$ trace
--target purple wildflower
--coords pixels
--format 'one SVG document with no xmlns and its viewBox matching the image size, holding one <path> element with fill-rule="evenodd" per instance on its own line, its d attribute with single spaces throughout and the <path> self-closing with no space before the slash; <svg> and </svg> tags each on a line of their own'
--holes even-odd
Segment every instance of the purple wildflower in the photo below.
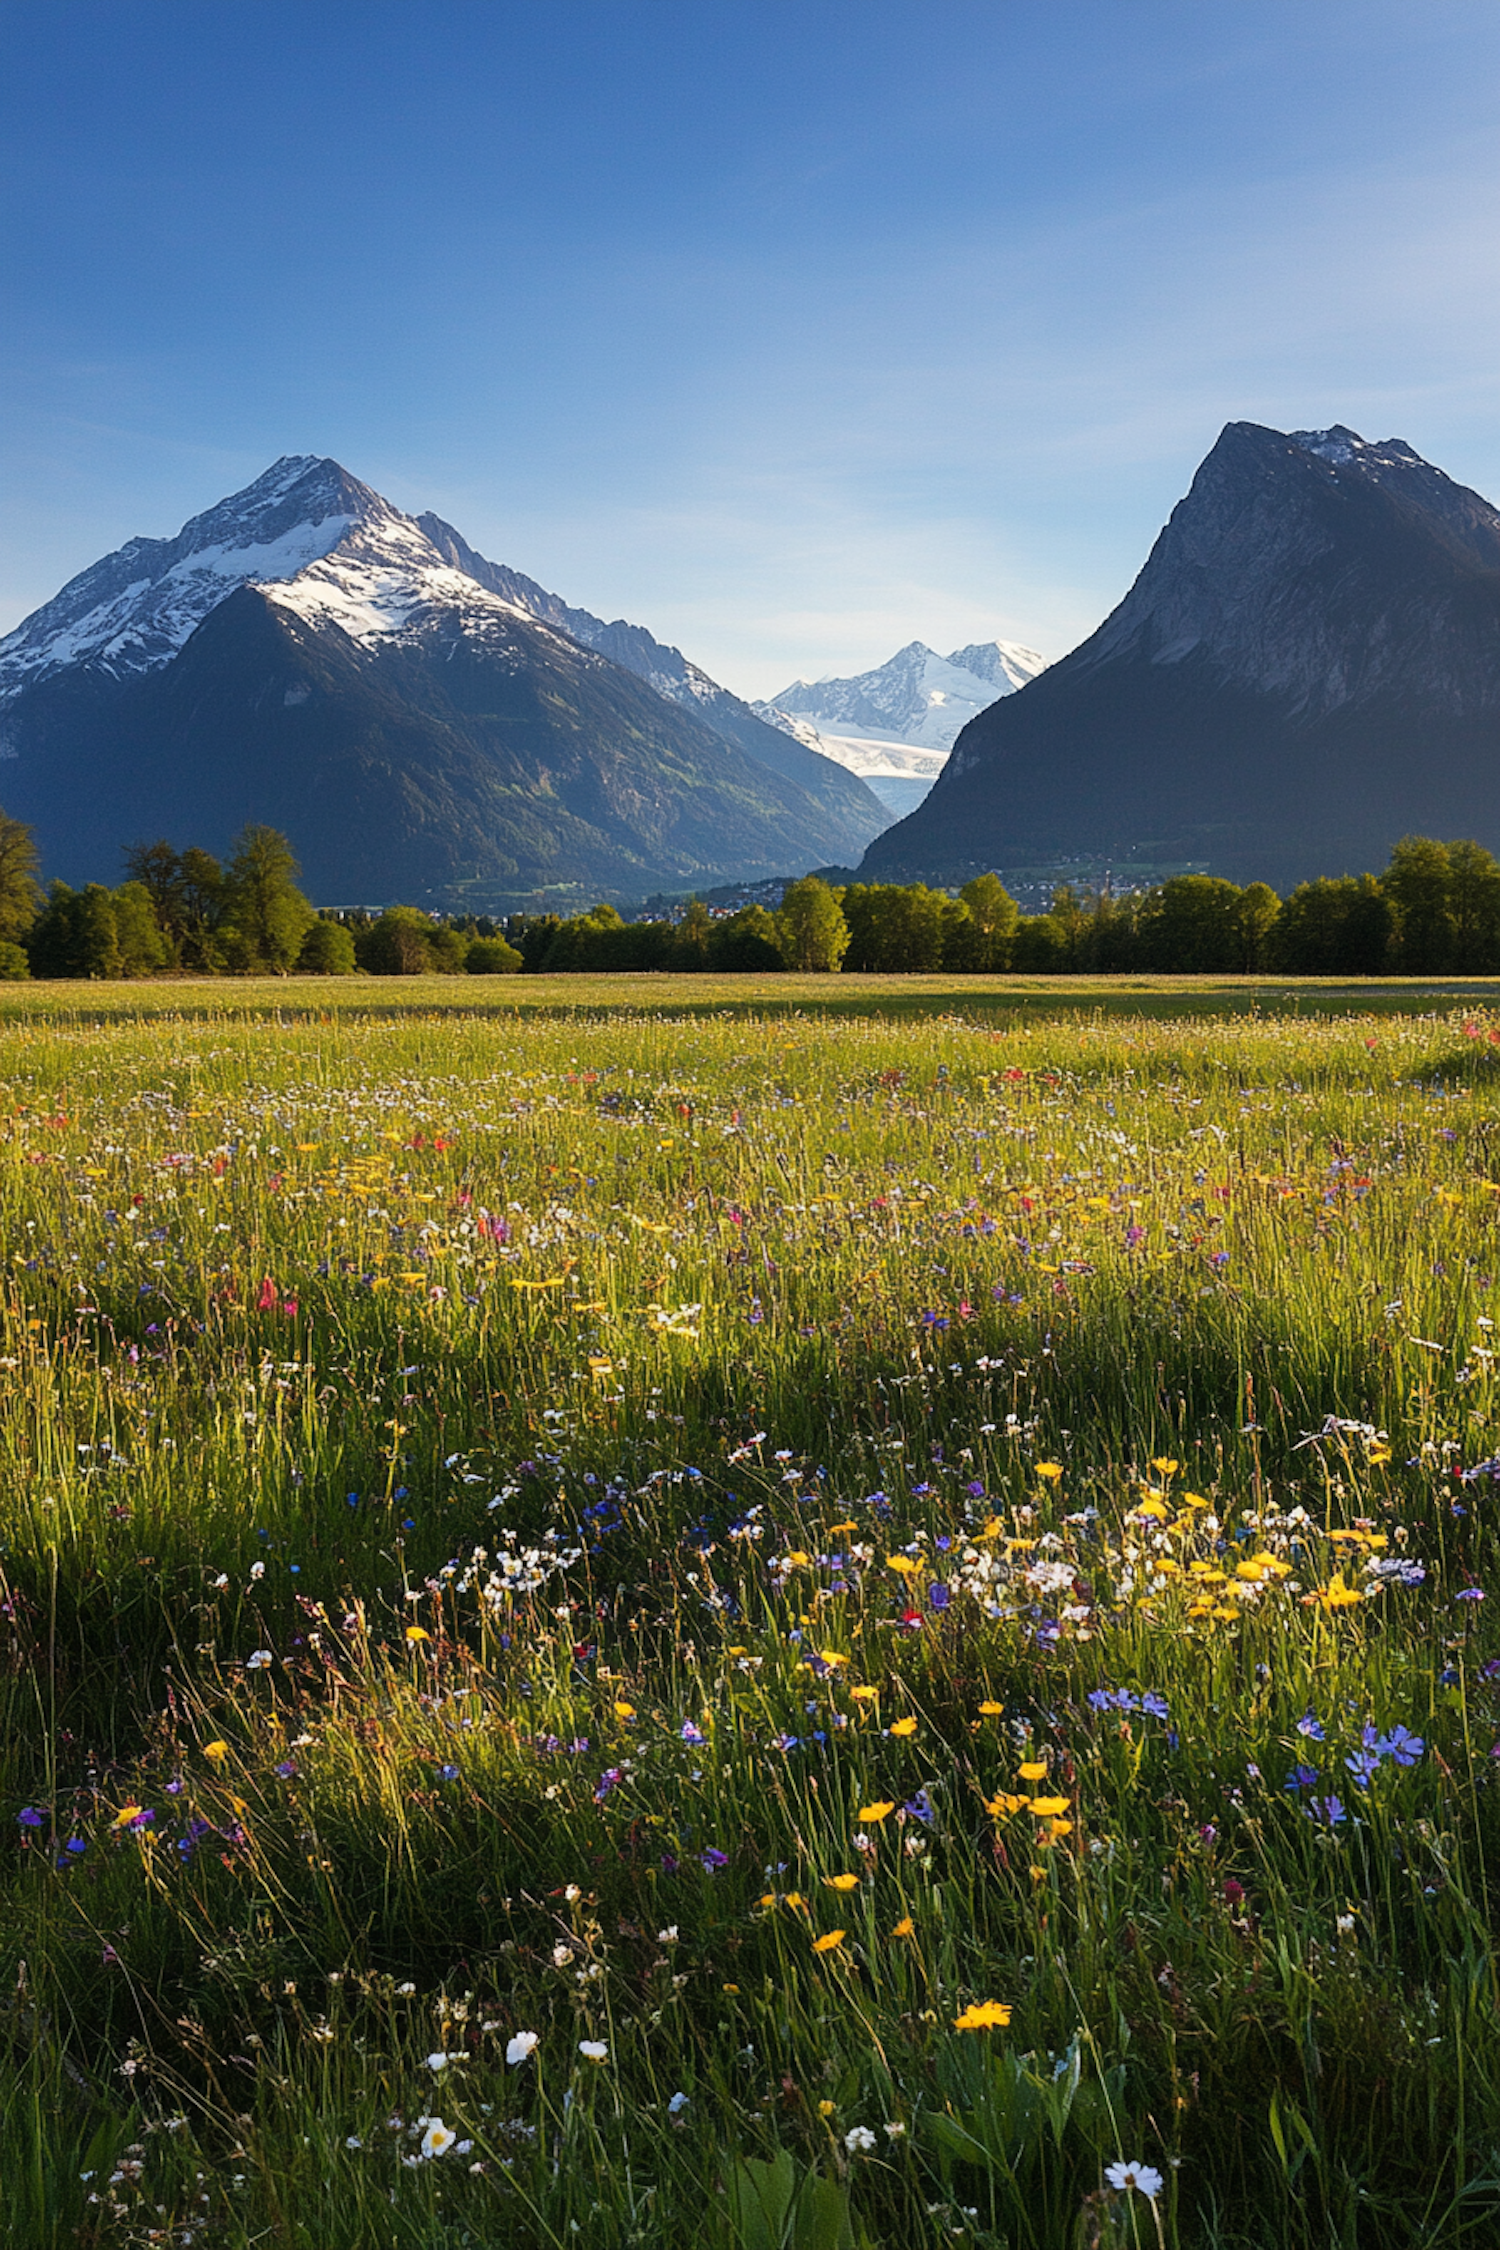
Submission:
<svg viewBox="0 0 1500 2250">
<path fill-rule="evenodd" d="M 1379 1738 L 1378 1747 L 1381 1755 L 1388 1756 L 1400 1767 L 1409 1767 L 1415 1764 L 1425 1750 L 1425 1740 L 1399 1724 Z"/>
</svg>

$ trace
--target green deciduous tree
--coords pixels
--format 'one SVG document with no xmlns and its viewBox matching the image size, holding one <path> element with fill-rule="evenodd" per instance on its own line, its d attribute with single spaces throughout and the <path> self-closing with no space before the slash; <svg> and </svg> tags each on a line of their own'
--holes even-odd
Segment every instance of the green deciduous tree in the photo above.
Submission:
<svg viewBox="0 0 1500 2250">
<path fill-rule="evenodd" d="M 1388 969 L 1394 922 L 1393 908 L 1373 875 L 1359 877 L 1321 878 L 1297 886 L 1284 901 L 1268 942 L 1269 965 L 1286 973 L 1301 975 L 1374 975 Z"/>
<path fill-rule="evenodd" d="M 841 895 L 816 876 L 808 876 L 788 884 L 775 920 L 780 948 L 789 969 L 827 974 L 839 970 L 849 943 L 849 930 L 840 906 Z"/>
<path fill-rule="evenodd" d="M 785 967 L 777 940 L 776 925 L 770 913 L 759 904 L 751 904 L 714 926 L 708 941 L 709 966 L 716 971 L 732 973 L 778 973 Z"/>
<path fill-rule="evenodd" d="M 323 975 L 345 975 L 353 973 L 357 965 L 353 933 L 340 922 L 320 916 L 310 927 L 303 941 L 296 965 L 299 973 Z"/>
<path fill-rule="evenodd" d="M 250 824 L 236 838 L 234 852 L 224 873 L 225 931 L 236 933 L 230 956 L 240 952 L 245 966 L 287 973 L 295 963 L 316 912 L 294 882 L 300 868 L 288 839 L 278 831 L 262 824 Z"/>
<path fill-rule="evenodd" d="M 488 936 L 477 936 L 470 941 L 465 959 L 465 970 L 472 975 L 519 974 L 525 965 L 522 954 L 501 935 Z"/>
<path fill-rule="evenodd" d="M 975 877 L 963 886 L 958 895 L 968 912 L 968 917 L 977 938 L 975 967 L 982 972 L 999 972 L 1009 967 L 1011 950 L 1020 916 L 1018 904 L 992 871 Z"/>
<path fill-rule="evenodd" d="M 43 896 L 38 879 L 38 859 L 31 827 L 0 810 L 0 941 L 17 943 L 28 934 L 41 908 Z"/>
</svg>

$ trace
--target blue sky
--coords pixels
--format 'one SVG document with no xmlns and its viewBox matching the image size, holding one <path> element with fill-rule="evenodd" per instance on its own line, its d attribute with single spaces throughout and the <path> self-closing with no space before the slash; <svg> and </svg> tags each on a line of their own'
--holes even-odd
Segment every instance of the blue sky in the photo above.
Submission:
<svg viewBox="0 0 1500 2250">
<path fill-rule="evenodd" d="M 1491 0 L 930 0 L 897 7 L 884 0 L 405 0 L 5 0 L 0 29 L 0 631 L 133 532 L 164 534 L 286 452 L 330 453 L 405 508 L 443 513 L 477 546 L 595 611 L 638 619 L 746 694 L 879 661 L 913 636 L 944 648 L 999 632 L 1059 655 L 1110 609 L 1227 418 L 1402 436 L 1462 480 L 1500 499 L 1500 12 Z"/>
</svg>

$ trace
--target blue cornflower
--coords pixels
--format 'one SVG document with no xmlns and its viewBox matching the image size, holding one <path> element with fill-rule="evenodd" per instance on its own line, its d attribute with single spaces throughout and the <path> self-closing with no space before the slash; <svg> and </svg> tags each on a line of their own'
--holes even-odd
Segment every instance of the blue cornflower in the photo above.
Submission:
<svg viewBox="0 0 1500 2250">
<path fill-rule="evenodd" d="M 1345 1766 L 1361 1787 L 1367 1786 L 1382 1762 L 1378 1751 L 1362 1750 L 1345 1758 Z"/>
<path fill-rule="evenodd" d="M 1114 1696 L 1112 1691 L 1104 1689 L 1096 1689 L 1088 1693 L 1086 1700 L 1091 1708 L 1100 1712 L 1114 1708 Z"/>
<path fill-rule="evenodd" d="M 1308 1807 L 1309 1817 L 1324 1821 L 1331 1828 L 1341 1824 L 1348 1816 L 1338 1796 L 1330 1795 L 1323 1798 L 1313 1799 Z"/>
<path fill-rule="evenodd" d="M 918 1791 L 915 1797 L 903 1806 L 903 1813 L 929 1827 L 934 1824 L 936 1816 L 935 1810 L 924 1787 Z"/>
<path fill-rule="evenodd" d="M 1425 1750 L 1425 1740 L 1399 1724 L 1379 1739 L 1378 1747 L 1382 1755 L 1391 1757 L 1398 1766 L 1408 1767 L 1416 1763 Z"/>
<path fill-rule="evenodd" d="M 942 1582 L 934 1582 L 929 1589 L 930 1606 L 937 1611 L 944 1611 L 950 1606 L 951 1596 L 947 1584 Z"/>
<path fill-rule="evenodd" d="M 446 1783 L 458 1779 L 460 1770 L 456 1764 L 447 1763 L 438 1767 L 438 1778 Z"/>
<path fill-rule="evenodd" d="M 1312 1711 L 1307 1711 L 1296 1724 L 1296 1731 L 1305 1738 L 1322 1743 L 1326 1738 L 1324 1726 Z"/>
<path fill-rule="evenodd" d="M 714 1873 L 728 1865 L 728 1855 L 715 1847 L 708 1847 L 700 1856 L 700 1861 L 707 1872 Z"/>
<path fill-rule="evenodd" d="M 29 1806 L 21 1810 L 17 1817 L 19 1825 L 35 1829 L 43 1827 L 47 1821 L 47 1814 L 39 1808 Z"/>
<path fill-rule="evenodd" d="M 622 1768 L 615 1767 L 606 1770 L 600 1779 L 593 1794 L 595 1803 L 602 1803 L 619 1783 L 622 1778 Z"/>
<path fill-rule="evenodd" d="M 1140 1705 L 1142 1712 L 1153 1717 L 1165 1719 L 1169 1716 L 1169 1706 L 1166 1699 L 1154 1690 L 1142 1695 Z"/>
<path fill-rule="evenodd" d="M 1319 1775 L 1317 1770 L 1300 1763 L 1286 1777 L 1284 1787 L 1294 1791 L 1317 1786 Z"/>
<path fill-rule="evenodd" d="M 693 1721 L 689 1720 L 684 1723 L 680 1731 L 681 1740 L 690 1745 L 702 1745 L 706 1738 L 702 1732 Z"/>
</svg>

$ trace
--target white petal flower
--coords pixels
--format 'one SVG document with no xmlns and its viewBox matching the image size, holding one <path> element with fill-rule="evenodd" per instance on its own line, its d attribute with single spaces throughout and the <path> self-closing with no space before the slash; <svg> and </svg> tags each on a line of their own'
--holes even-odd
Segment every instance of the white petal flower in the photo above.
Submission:
<svg viewBox="0 0 1500 2250">
<path fill-rule="evenodd" d="M 1163 2188 L 1163 2176 L 1159 2171 L 1139 2161 L 1120 2161 L 1106 2168 L 1105 2177 L 1111 2187 L 1123 2192 L 1133 2190 L 1153 2202 Z"/>
<path fill-rule="evenodd" d="M 420 2152 L 423 2157 L 431 2158 L 443 2155 L 454 2145 L 458 2137 L 456 2131 L 445 2124 L 441 2118 L 435 2117 L 429 2121 L 420 2145 Z"/>
<path fill-rule="evenodd" d="M 505 2059 L 509 2065 L 516 2066 L 527 2061 L 539 2043 L 539 2034 L 534 2031 L 522 2031 L 512 2036 L 507 2045 Z"/>
<path fill-rule="evenodd" d="M 453 2058 L 446 2051 L 436 2051 L 428 2055 L 426 2059 L 428 2068 L 436 2074 L 445 2069 Z"/>
<path fill-rule="evenodd" d="M 579 2042 L 578 2051 L 586 2060 L 596 2064 L 601 2064 L 607 2060 L 609 2050 L 606 2042 L 594 2040 L 584 2040 Z"/>
<path fill-rule="evenodd" d="M 868 2153 L 876 2147 L 876 2138 L 874 2132 L 866 2126 L 857 2125 L 850 2128 L 844 2136 L 844 2145 L 849 2153 Z"/>
</svg>

